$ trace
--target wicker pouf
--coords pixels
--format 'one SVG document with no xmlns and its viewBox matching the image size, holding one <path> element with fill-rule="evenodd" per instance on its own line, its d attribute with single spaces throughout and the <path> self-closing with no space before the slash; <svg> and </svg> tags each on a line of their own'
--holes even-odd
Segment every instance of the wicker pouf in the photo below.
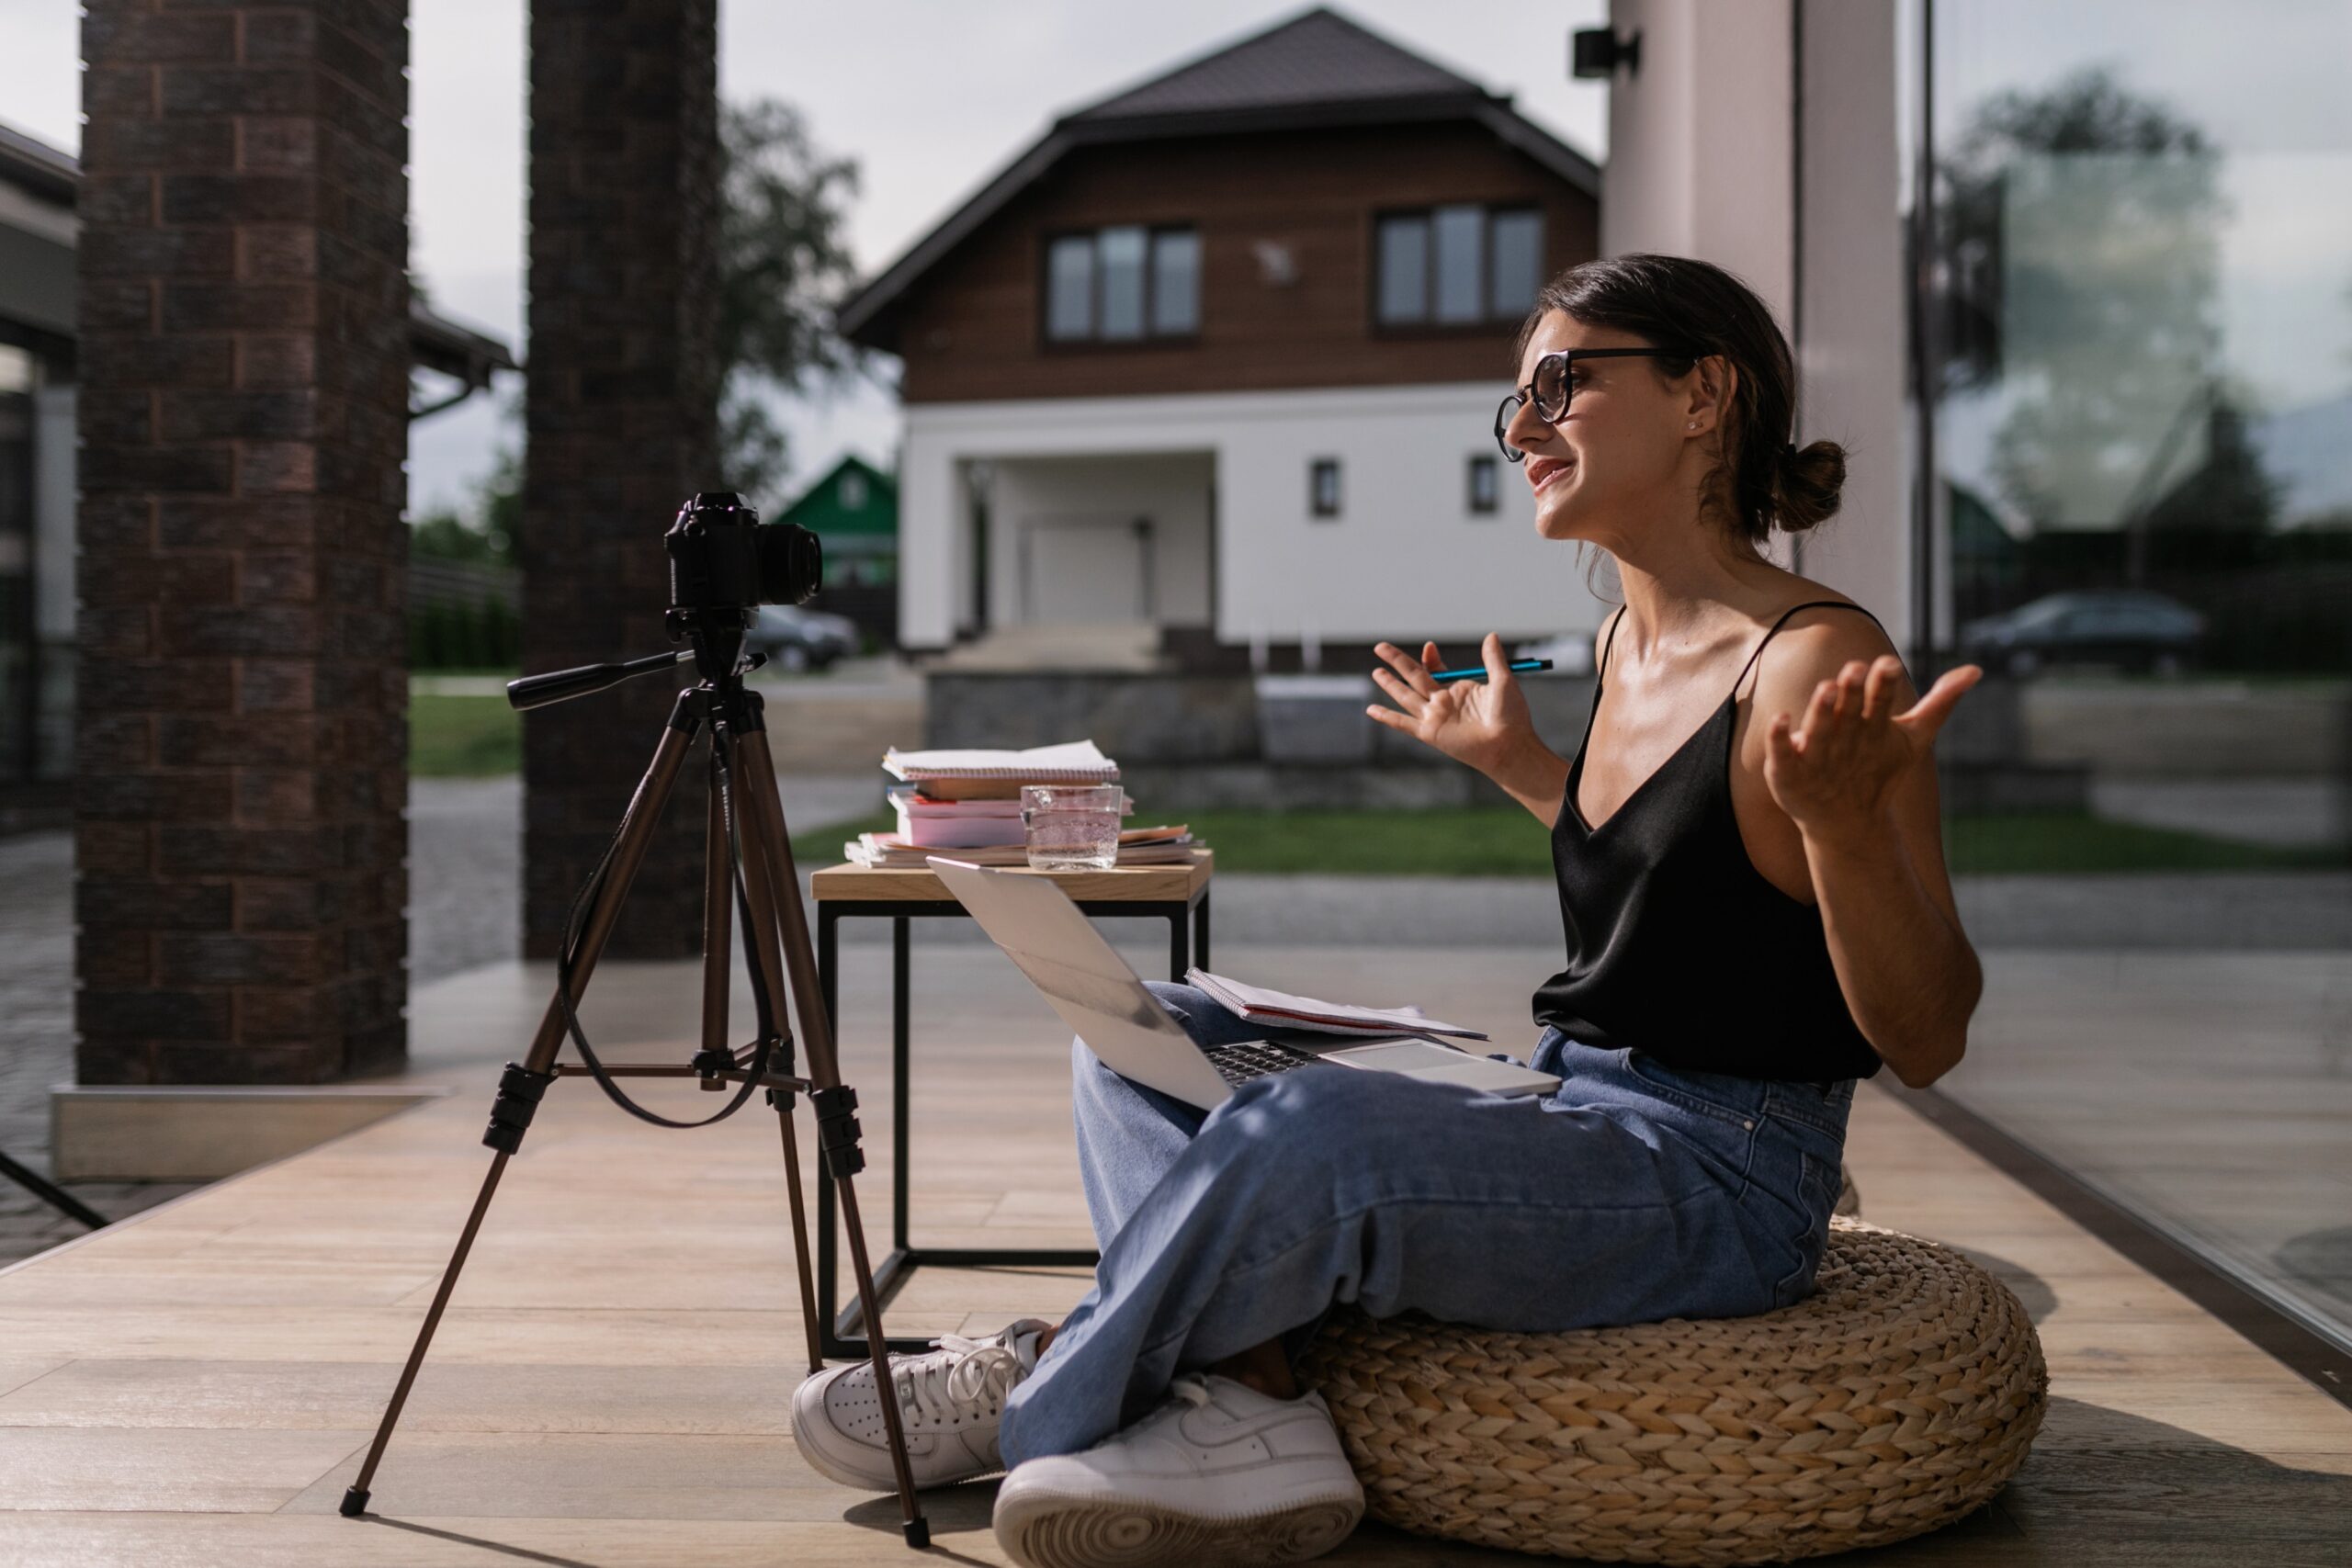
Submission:
<svg viewBox="0 0 2352 1568">
<path fill-rule="evenodd" d="M 1947 1525 L 1982 1505 L 2020 1465 L 2045 1414 L 2048 1373 L 2035 1332 L 2015 1294 L 1963 1255 L 1934 1243 L 1838 1215 L 1810 1298 L 1792 1307 L 1747 1318 L 1662 1322 L 1557 1334 L 1515 1334 L 1458 1327 L 1410 1314 L 1375 1321 L 1345 1307 L 1334 1313 L 1308 1352 L 1303 1371 L 1329 1402 L 1374 1517 L 1417 1533 L 1554 1556 L 1672 1564 L 1744 1564 L 1784 1562 L 1901 1540 Z"/>
</svg>

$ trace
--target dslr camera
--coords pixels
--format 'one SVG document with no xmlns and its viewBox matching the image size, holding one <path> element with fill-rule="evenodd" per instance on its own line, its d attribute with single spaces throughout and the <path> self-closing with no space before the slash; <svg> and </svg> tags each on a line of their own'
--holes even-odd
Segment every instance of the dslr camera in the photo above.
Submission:
<svg viewBox="0 0 2352 1568">
<path fill-rule="evenodd" d="M 822 566 L 820 541 L 812 531 L 794 524 L 760 524 L 756 512 L 733 492 L 699 492 L 684 505 L 665 536 L 671 580 L 671 616 L 673 626 L 683 618 L 743 626 L 761 604 L 799 604 L 814 595 L 821 584 Z"/>
</svg>

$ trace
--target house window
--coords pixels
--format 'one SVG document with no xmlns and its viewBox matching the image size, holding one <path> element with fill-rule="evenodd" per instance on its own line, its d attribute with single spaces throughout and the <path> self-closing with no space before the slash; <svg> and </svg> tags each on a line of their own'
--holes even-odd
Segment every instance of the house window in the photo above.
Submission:
<svg viewBox="0 0 2352 1568">
<path fill-rule="evenodd" d="M 864 511 L 868 498 L 867 483 L 865 475 L 854 469 L 842 474 L 837 491 L 839 503 L 844 511 Z"/>
<path fill-rule="evenodd" d="M 1097 235 L 1097 254 L 1101 280 L 1101 335 L 1106 339 L 1134 339 L 1142 336 L 1145 318 L 1145 263 L 1148 244 L 1143 229 L 1130 226 L 1105 229 Z"/>
<path fill-rule="evenodd" d="M 1471 325 L 1521 317 L 1533 304 L 1543 270 L 1543 218 L 1537 209 L 1451 205 L 1425 210 L 1382 215 L 1376 224 L 1375 318 L 1381 325 Z"/>
<path fill-rule="evenodd" d="M 1051 238 L 1047 245 L 1045 287 L 1046 337 L 1052 342 L 1132 342 L 1148 337 L 1186 337 L 1198 333 L 1200 254 L 1197 231 L 1189 228 L 1149 229 L 1137 225 L 1123 225 Z"/>
<path fill-rule="evenodd" d="M 1094 335 L 1094 243 L 1091 235 L 1066 237 L 1053 241 L 1049 250 L 1047 290 L 1047 335 L 1055 339 L 1080 339 Z"/>
<path fill-rule="evenodd" d="M 1419 321 L 1427 314 L 1429 220 L 1424 216 L 1384 218 L 1379 226 L 1378 256 L 1378 318 L 1385 322 Z"/>
<path fill-rule="evenodd" d="M 1199 240 L 1196 232 L 1190 230 L 1162 230 L 1154 236 L 1151 255 L 1151 331 L 1158 335 L 1191 335 L 1199 330 Z"/>
<path fill-rule="evenodd" d="M 1504 317 L 1521 317 L 1532 308 L 1543 279 L 1543 215 L 1531 209 L 1494 212 L 1489 230 L 1488 301 L 1492 314 Z"/>
<path fill-rule="evenodd" d="M 1485 215 L 1477 207 L 1438 208 L 1432 216 L 1431 239 L 1435 262 L 1434 320 L 1450 323 L 1476 322 L 1485 313 L 1482 294 L 1483 251 Z"/>
<path fill-rule="evenodd" d="M 1310 463 L 1310 514 L 1317 518 L 1338 518 L 1340 514 L 1340 466 L 1337 458 L 1316 458 Z"/>
<path fill-rule="evenodd" d="M 1498 511 L 1498 458 L 1490 455 L 1474 455 L 1467 461 L 1467 510 L 1474 515 L 1493 515 Z"/>
</svg>

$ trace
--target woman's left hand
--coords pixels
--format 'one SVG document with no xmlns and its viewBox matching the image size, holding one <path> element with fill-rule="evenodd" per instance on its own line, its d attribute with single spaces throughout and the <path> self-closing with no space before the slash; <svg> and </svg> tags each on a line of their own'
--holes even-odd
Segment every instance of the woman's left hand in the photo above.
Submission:
<svg viewBox="0 0 2352 1568">
<path fill-rule="evenodd" d="M 1882 818 L 1889 812 L 1897 781 L 1931 756 L 1934 738 L 1962 694 L 1984 676 L 1983 667 L 1968 663 L 1947 671 L 1907 711 L 1893 714 L 1894 684 L 1903 672 L 1900 660 L 1890 653 L 1869 663 L 1849 660 L 1837 677 L 1817 683 L 1801 726 L 1791 713 L 1777 714 L 1767 729 L 1764 779 L 1774 800 L 1803 831 L 1818 836 Z"/>
</svg>

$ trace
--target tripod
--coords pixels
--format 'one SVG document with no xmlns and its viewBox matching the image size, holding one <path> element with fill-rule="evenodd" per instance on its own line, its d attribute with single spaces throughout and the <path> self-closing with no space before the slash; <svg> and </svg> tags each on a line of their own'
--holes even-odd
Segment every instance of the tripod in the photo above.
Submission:
<svg viewBox="0 0 2352 1568">
<path fill-rule="evenodd" d="M 778 1114 L 810 1372 L 824 1365 L 794 1124 L 796 1100 L 805 1093 L 815 1110 L 820 1157 L 840 1193 L 859 1301 L 867 1324 L 878 1322 L 878 1306 L 851 1177 L 863 1167 L 854 1090 L 841 1082 L 764 727 L 762 697 L 741 683 L 740 620 L 706 626 L 695 613 L 673 611 L 673 628 L 689 632 L 701 681 L 681 692 L 651 762 L 567 931 L 556 990 L 525 1061 L 506 1065 L 482 1142 L 496 1150 L 358 1475 L 340 1504 L 345 1517 L 367 1512 L 370 1483 L 499 1182 L 548 1086 L 560 1077 L 591 1076 L 616 1103 L 643 1119 L 672 1127 L 701 1125 L 733 1113 L 757 1088 Z M 707 739 L 712 782 L 706 830 L 701 1048 L 689 1064 L 601 1064 L 587 1043 L 574 1010 L 616 919 L 679 772 L 699 735 Z M 712 1091 L 737 1085 L 733 1100 L 704 1122 L 676 1122 L 637 1107 L 612 1081 L 620 1077 L 690 1077 Z M 928 1525 L 917 1504 L 885 1337 L 874 1333 L 870 1348 L 909 1546 L 928 1546 Z M 509 685 L 516 707 L 537 706 L 673 666 L 683 652 L 527 678 Z M 731 918 L 739 908 L 759 1037 L 741 1052 L 728 1043 Z M 793 1075 L 793 1034 L 778 1004 L 788 981 L 809 1072 Z M 580 1049 L 580 1063 L 556 1061 L 567 1037 Z"/>
<path fill-rule="evenodd" d="M 106 1217 L 39 1174 L 0 1151 L 0 1176 L 11 1180 L 44 1202 L 93 1229 L 104 1227 L 109 1223 Z"/>
</svg>

